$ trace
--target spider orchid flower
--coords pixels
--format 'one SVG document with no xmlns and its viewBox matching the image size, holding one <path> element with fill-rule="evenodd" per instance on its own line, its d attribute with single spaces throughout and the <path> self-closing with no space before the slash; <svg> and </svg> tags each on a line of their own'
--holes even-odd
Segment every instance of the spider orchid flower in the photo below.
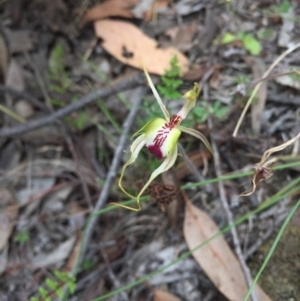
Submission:
<svg viewBox="0 0 300 301">
<path fill-rule="evenodd" d="M 132 137 L 132 138 L 136 137 L 130 148 L 131 153 L 131 157 L 124 165 L 122 169 L 118 184 L 120 188 L 127 196 L 136 200 L 138 208 L 134 208 L 116 203 L 111 203 L 113 204 L 130 210 L 137 211 L 141 210 L 140 201 L 140 197 L 150 184 L 157 176 L 171 168 L 175 163 L 178 153 L 178 149 L 177 142 L 182 132 L 192 135 L 201 140 L 212 154 L 212 149 L 210 144 L 203 134 L 191 128 L 188 128 L 180 125 L 182 120 L 185 119 L 190 110 L 194 108 L 200 91 L 200 86 L 196 83 L 194 84 L 194 88 L 183 95 L 185 102 L 181 110 L 176 114 L 170 117 L 169 113 L 163 103 L 146 69 L 144 67 L 144 71 L 150 87 L 159 105 L 164 116 L 164 118 L 155 118 L 151 120 L 137 132 Z M 152 173 L 149 179 L 143 187 L 136 197 L 130 194 L 123 188 L 122 183 L 123 176 L 126 168 L 136 160 L 141 150 L 145 146 L 158 159 L 163 161 L 161 165 Z"/>
</svg>

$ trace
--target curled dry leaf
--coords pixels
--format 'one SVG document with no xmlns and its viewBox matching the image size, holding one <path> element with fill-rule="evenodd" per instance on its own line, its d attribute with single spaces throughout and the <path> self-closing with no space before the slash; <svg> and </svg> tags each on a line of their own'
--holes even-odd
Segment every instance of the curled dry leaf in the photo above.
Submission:
<svg viewBox="0 0 300 301">
<path fill-rule="evenodd" d="M 244 275 L 238 260 L 228 245 L 223 236 L 218 236 L 200 248 L 193 252 L 193 256 L 220 292 L 232 301 L 239 301 L 243 300 L 248 290 Z M 218 227 L 208 214 L 198 208 L 188 201 L 186 204 L 184 224 L 184 236 L 190 251 L 213 236 L 221 230 Z M 259 301 L 272 301 L 262 290 L 257 284 L 255 290 Z"/>
<path fill-rule="evenodd" d="M 93 7 L 84 15 L 79 24 L 80 27 L 84 26 L 86 23 L 102 19 L 109 17 L 115 16 L 127 18 L 133 18 L 134 16 L 130 9 L 140 2 L 139 0 L 108 0 Z"/>
<path fill-rule="evenodd" d="M 170 60 L 176 55 L 178 59 L 178 63 L 183 74 L 187 71 L 188 65 L 188 59 L 180 52 L 174 48 L 163 49 L 159 48 L 156 41 L 146 35 L 137 27 L 127 22 L 114 20 L 102 20 L 94 23 L 96 35 L 104 40 L 102 44 L 103 48 L 113 56 L 122 62 L 136 68 L 143 69 L 143 64 L 144 64 L 148 72 L 160 75 L 164 74 L 166 69 L 168 69 L 170 64 Z"/>
<path fill-rule="evenodd" d="M 7 244 L 8 241 L 12 232 L 16 220 L 18 215 L 18 208 L 17 203 L 15 198 L 10 191 L 4 188 L 0 190 L 0 251 L 2 251 Z"/>
<path fill-rule="evenodd" d="M 170 293 L 164 291 L 158 290 L 154 290 L 154 301 L 181 301 L 181 299 L 177 297 Z"/>
<path fill-rule="evenodd" d="M 263 181 L 265 181 L 272 177 L 273 173 L 273 167 L 278 160 L 278 158 L 274 157 L 270 158 L 271 155 L 276 152 L 280 151 L 284 149 L 295 142 L 299 137 L 300 139 L 300 133 L 299 131 L 298 135 L 286 142 L 278 146 L 269 149 L 265 151 L 260 162 L 254 165 L 253 170 L 254 168 L 254 172 L 252 182 L 253 186 L 251 191 L 242 193 L 240 196 L 248 196 L 254 193 L 256 189 L 258 182 Z"/>
</svg>

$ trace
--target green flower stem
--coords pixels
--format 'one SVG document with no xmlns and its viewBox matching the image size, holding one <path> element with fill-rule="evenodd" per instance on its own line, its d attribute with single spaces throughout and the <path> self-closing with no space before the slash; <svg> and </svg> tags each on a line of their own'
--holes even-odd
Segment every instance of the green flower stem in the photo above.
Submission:
<svg viewBox="0 0 300 301">
<path fill-rule="evenodd" d="M 300 205 L 300 198 L 289 214 L 285 220 L 282 226 L 273 243 L 266 257 L 257 274 L 244 299 L 244 301 L 247 301 L 250 296 L 251 293 L 260 276 L 265 268 L 274 252 L 277 245 L 283 233 L 292 217 L 299 207 Z"/>
</svg>

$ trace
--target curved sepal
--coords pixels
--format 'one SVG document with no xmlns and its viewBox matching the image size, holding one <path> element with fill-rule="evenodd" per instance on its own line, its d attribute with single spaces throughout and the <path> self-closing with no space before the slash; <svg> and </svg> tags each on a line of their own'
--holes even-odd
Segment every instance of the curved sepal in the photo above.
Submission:
<svg viewBox="0 0 300 301">
<path fill-rule="evenodd" d="M 207 148 L 211 153 L 213 156 L 213 151 L 211 146 L 209 142 L 205 136 L 200 132 L 194 129 L 185 127 L 183 126 L 178 126 L 178 129 L 185 133 L 189 134 L 199 139 L 204 143 Z"/>
<path fill-rule="evenodd" d="M 123 165 L 120 177 L 118 183 L 118 184 L 120 188 L 127 196 L 131 198 L 136 199 L 136 197 L 130 194 L 124 189 L 122 185 L 122 181 L 124 174 L 125 170 L 130 164 L 134 163 L 138 156 L 141 150 L 146 143 L 145 140 L 145 135 L 143 134 L 135 139 L 130 147 L 131 155 L 130 159 Z M 140 205 L 138 210 L 135 210 L 135 208 L 127 207 L 129 206 L 122 205 L 118 203 L 111 203 L 111 204 L 128 209 L 138 211 L 140 210 Z"/>
</svg>

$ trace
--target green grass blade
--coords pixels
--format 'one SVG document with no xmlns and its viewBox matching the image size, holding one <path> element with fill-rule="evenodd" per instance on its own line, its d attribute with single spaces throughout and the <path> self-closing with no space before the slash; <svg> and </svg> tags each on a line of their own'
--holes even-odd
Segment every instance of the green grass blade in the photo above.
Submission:
<svg viewBox="0 0 300 301">
<path fill-rule="evenodd" d="M 247 301 L 250 296 L 251 292 L 253 291 L 254 287 L 258 280 L 261 274 L 265 268 L 269 261 L 271 257 L 274 252 L 277 245 L 283 233 L 292 217 L 299 207 L 300 205 L 300 198 L 289 214 L 285 220 L 282 226 L 273 243 L 264 261 L 257 274 L 244 299 L 244 301 Z"/>
</svg>

